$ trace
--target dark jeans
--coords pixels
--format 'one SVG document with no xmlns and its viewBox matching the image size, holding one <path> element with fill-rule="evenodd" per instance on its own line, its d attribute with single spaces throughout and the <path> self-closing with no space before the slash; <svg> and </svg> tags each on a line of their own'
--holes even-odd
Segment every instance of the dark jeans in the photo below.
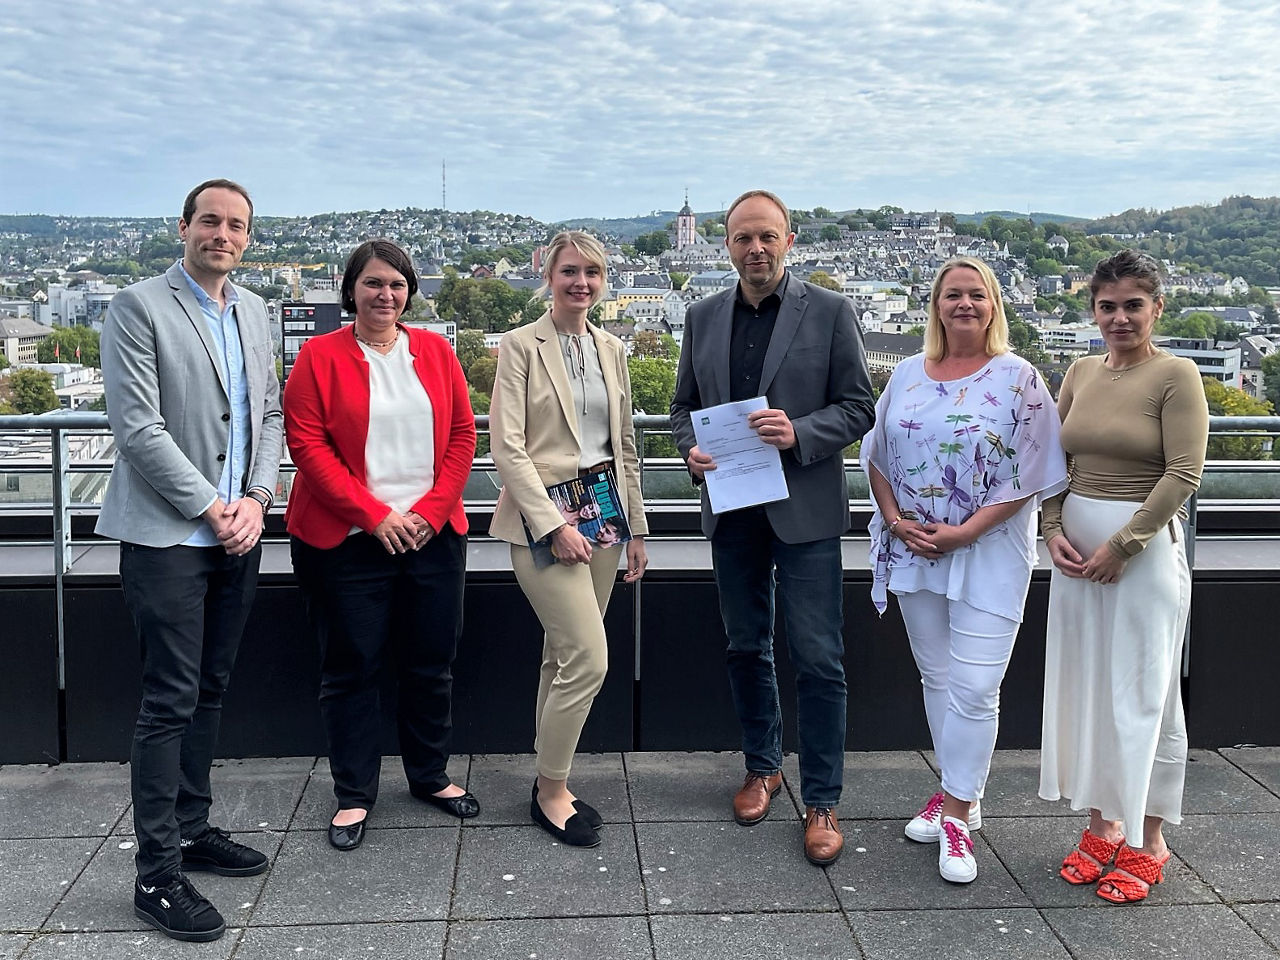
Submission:
<svg viewBox="0 0 1280 960">
<path fill-rule="evenodd" d="M 728 672 L 733 700 L 743 731 L 743 748 L 747 770 L 769 774 L 780 769 L 782 760 L 782 721 L 773 652 L 775 576 L 797 688 L 797 727 L 803 803 L 807 806 L 835 807 L 841 797 L 846 723 L 846 686 L 842 658 L 842 566 L 839 537 L 798 544 L 786 544 L 776 537 L 762 508 L 751 508 L 721 515 L 711 542 L 722 617 L 728 639 Z"/>
<path fill-rule="evenodd" d="M 121 542 L 120 571 L 126 601 L 140 641 L 142 668 L 142 697 L 131 754 L 133 815 L 138 844 L 136 863 L 139 878 L 148 885 L 167 878 L 181 867 L 180 839 L 196 838 L 207 830 L 211 800 L 210 768 L 217 742 L 222 702 L 257 585 L 261 546 L 242 557 L 231 557 L 220 547 L 149 547 Z"/>
<path fill-rule="evenodd" d="M 446 527 L 419 550 L 392 555 L 373 536 L 358 532 L 333 549 L 319 550 L 294 537 L 291 542 L 294 569 L 307 601 L 308 614 L 318 640 L 321 657 L 320 707 L 327 735 L 334 790 L 340 808 L 373 808 L 377 798 L 382 751 L 379 676 L 389 658 L 393 658 L 398 690 L 398 730 L 403 764 L 411 790 L 437 792 L 450 784 L 446 769 L 451 731 L 451 670 L 462 628 L 466 538 Z"/>
</svg>

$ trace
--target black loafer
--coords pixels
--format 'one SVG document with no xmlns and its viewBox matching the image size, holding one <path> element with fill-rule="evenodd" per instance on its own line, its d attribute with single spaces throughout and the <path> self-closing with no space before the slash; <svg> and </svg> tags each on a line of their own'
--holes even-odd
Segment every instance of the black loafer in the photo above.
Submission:
<svg viewBox="0 0 1280 960">
<path fill-rule="evenodd" d="M 601 839 L 596 830 L 591 827 L 580 813 L 576 813 L 568 818 L 563 829 L 552 823 L 542 810 L 536 798 L 531 799 L 530 812 L 533 822 L 539 825 L 558 841 L 567 845 L 588 848 L 600 845 Z"/>
<path fill-rule="evenodd" d="M 598 831 L 602 829 L 604 824 L 603 818 L 596 809 L 584 801 L 576 798 L 572 803 L 576 812 L 581 815 L 588 825 L 594 830 Z M 532 796 L 536 799 L 538 792 L 538 783 L 535 779 L 532 790 Z"/>
<path fill-rule="evenodd" d="M 460 819 L 467 819 L 477 817 L 480 812 L 480 805 L 478 799 L 468 791 L 460 795 L 452 797 L 444 797 L 436 796 L 428 790 L 411 786 L 410 791 L 413 796 L 438 808 Z"/>
<path fill-rule="evenodd" d="M 328 840 L 331 846 L 340 851 L 348 851 L 353 850 L 360 846 L 365 836 L 365 830 L 368 820 L 368 813 L 364 818 L 356 823 L 343 826 L 338 826 L 331 823 L 328 829 Z"/>
</svg>

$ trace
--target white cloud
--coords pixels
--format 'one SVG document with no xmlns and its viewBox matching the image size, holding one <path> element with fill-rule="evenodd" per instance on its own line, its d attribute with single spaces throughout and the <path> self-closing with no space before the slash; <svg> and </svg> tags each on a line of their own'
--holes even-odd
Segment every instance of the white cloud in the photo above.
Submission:
<svg viewBox="0 0 1280 960">
<path fill-rule="evenodd" d="M 164 214 L 204 175 L 228 175 L 247 182 L 264 214 L 439 203 L 441 159 L 448 159 L 450 207 L 505 209 L 550 219 L 580 215 L 622 215 L 677 205 L 687 184 L 695 209 L 715 208 L 751 185 L 775 188 L 794 205 L 1041 209 L 1084 214 L 1212 200 L 1231 193 L 1280 194 L 1275 154 L 1280 142 L 1280 3 L 1243 0 L 1195 4 L 1150 0 L 1118 7 L 1109 0 L 1054 5 L 970 0 L 894 5 L 834 0 L 768 8 L 705 0 L 620 2 L 376 2 L 356 8 L 333 0 L 231 0 L 185 16 L 134 0 L 72 0 L 48 7 L 25 3 L 0 33 L 0 210 Z"/>
</svg>

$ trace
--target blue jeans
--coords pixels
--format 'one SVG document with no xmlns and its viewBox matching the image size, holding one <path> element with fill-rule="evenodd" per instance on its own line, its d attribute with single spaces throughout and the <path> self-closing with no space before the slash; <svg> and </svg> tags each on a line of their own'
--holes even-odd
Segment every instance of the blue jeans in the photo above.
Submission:
<svg viewBox="0 0 1280 960">
<path fill-rule="evenodd" d="M 782 759 L 782 722 L 773 652 L 774 595 L 776 582 L 797 686 L 797 725 L 803 803 L 807 806 L 835 807 L 841 797 L 846 724 L 846 685 L 842 657 L 842 565 L 839 537 L 797 544 L 784 543 L 775 536 L 763 508 L 752 508 L 721 515 L 711 542 L 722 617 L 728 641 L 727 666 L 733 700 L 743 731 L 743 749 L 747 771 L 770 773 L 780 770 Z"/>
</svg>

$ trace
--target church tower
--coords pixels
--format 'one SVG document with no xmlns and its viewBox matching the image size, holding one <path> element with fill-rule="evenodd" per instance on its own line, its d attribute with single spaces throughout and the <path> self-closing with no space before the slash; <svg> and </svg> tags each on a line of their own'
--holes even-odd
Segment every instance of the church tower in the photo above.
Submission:
<svg viewBox="0 0 1280 960">
<path fill-rule="evenodd" d="M 686 188 L 684 204 L 676 218 L 676 240 L 675 247 L 677 251 L 682 250 L 696 242 L 696 219 L 688 201 L 687 189 Z"/>
</svg>

